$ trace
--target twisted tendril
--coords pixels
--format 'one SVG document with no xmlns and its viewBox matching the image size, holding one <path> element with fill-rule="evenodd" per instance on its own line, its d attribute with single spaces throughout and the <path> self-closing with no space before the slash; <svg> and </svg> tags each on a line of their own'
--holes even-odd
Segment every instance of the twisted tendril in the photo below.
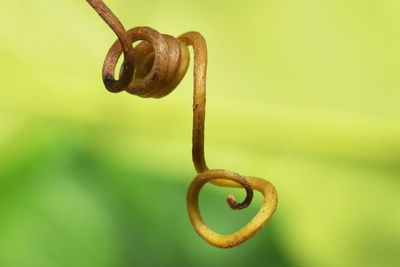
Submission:
<svg viewBox="0 0 400 267">
<path fill-rule="evenodd" d="M 117 35 L 118 39 L 112 46 L 108 52 L 104 62 L 102 75 L 104 84 L 107 90 L 111 92 L 119 92 L 124 91 L 145 98 L 160 98 L 166 96 L 176 88 L 185 75 L 188 68 L 190 56 L 188 46 L 192 46 L 194 51 L 194 84 L 193 107 L 192 157 L 195 168 L 198 174 L 193 180 L 187 192 L 187 208 L 191 222 L 196 231 L 206 242 L 217 247 L 226 248 L 238 245 L 250 238 L 267 223 L 274 213 L 277 203 L 277 192 L 272 184 L 260 178 L 248 176 L 244 177 L 231 171 L 208 168 L 204 157 L 204 141 L 206 85 L 207 52 L 206 41 L 199 32 L 188 32 L 176 38 L 172 36 L 159 33 L 150 27 L 136 27 L 126 31 L 121 22 L 101 0 L 86 0 Z M 233 209 L 242 209 L 249 206 L 253 197 L 253 189 L 263 193 L 264 201 L 259 211 L 251 221 L 237 232 L 227 235 L 220 235 L 208 228 L 201 216 L 198 204 L 199 193 L 204 185 L 209 182 L 223 187 L 243 187 L 246 191 L 246 199 L 239 204 L 233 195 L 227 196 L 227 203 Z M 118 80 L 115 79 L 115 71 L 118 59 L 123 53 L 123 62 L 119 74 Z M 132 43 L 142 41 L 133 48 Z"/>
</svg>

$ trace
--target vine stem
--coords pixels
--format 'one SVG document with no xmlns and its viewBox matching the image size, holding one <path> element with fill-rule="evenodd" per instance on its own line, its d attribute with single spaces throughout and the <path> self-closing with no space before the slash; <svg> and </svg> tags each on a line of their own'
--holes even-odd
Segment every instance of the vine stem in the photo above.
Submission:
<svg viewBox="0 0 400 267">
<path fill-rule="evenodd" d="M 193 115 L 192 146 L 192 157 L 195 168 L 198 174 L 193 180 L 187 192 L 187 208 L 190 220 L 196 231 L 204 240 L 212 245 L 222 248 L 229 248 L 240 244 L 255 235 L 271 218 L 277 206 L 277 192 L 272 184 L 260 178 L 249 176 L 244 177 L 231 171 L 216 169 L 209 169 L 206 164 L 204 147 L 206 92 L 207 52 L 206 41 L 199 32 L 188 32 L 176 38 L 172 36 L 159 33 L 150 27 L 137 27 L 126 31 L 121 22 L 101 0 L 86 0 L 117 35 L 118 39 L 111 47 L 106 56 L 103 67 L 103 81 L 106 88 L 111 92 L 118 92 L 125 91 L 131 94 L 146 98 L 150 97 L 159 98 L 166 96 L 176 88 L 185 75 L 188 68 L 190 55 L 188 46 L 193 47 L 194 55 L 194 74 Z M 198 197 L 203 186 L 208 182 L 225 187 L 243 187 L 246 191 L 246 197 L 243 202 L 238 203 L 233 195 L 227 196 L 227 203 L 233 209 L 239 210 L 249 206 L 253 197 L 253 188 L 264 195 L 264 201 L 257 215 L 241 229 L 229 235 L 220 235 L 214 232 L 207 226 L 202 218 L 198 204 Z M 115 71 L 118 60 L 123 53 L 124 59 L 119 76 L 119 80 L 115 79 Z M 133 48 L 132 44 L 137 41 L 142 41 Z"/>
</svg>

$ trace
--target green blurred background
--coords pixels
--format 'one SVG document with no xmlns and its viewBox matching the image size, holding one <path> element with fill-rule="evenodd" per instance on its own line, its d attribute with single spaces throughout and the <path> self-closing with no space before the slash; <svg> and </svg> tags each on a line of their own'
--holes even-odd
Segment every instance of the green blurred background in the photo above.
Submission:
<svg viewBox="0 0 400 267">
<path fill-rule="evenodd" d="M 191 160 L 192 78 L 191 70 L 176 91 L 162 100 L 144 99 L 124 93 L 110 94 L 104 88 L 100 76 L 103 58 L 116 37 L 85 1 L 1 0 L 0 17 L 0 267 L 144 266 L 400 266 L 400 2 L 396 0 L 302 0 L 204 1 L 162 0 L 106 1 L 127 28 L 146 25 L 165 33 L 176 35 L 192 30 L 200 31 L 208 40 L 209 54 L 206 133 L 206 154 L 209 166 L 266 178 L 276 186 L 280 198 L 278 208 L 270 224 L 244 245 L 230 250 L 216 249 L 203 242 L 192 229 L 186 213 L 185 198 L 186 190 L 195 173 Z M 261 197 L 246 211 L 234 212 L 227 207 L 225 197 L 231 190 L 207 185 L 200 198 L 205 220 L 216 230 L 227 234 L 239 228 L 257 212 Z M 244 196 L 242 190 L 235 190 L 238 197 Z"/>
</svg>

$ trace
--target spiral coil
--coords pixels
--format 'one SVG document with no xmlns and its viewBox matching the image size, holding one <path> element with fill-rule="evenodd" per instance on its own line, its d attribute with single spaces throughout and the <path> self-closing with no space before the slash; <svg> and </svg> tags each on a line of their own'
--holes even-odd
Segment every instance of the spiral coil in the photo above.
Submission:
<svg viewBox="0 0 400 267">
<path fill-rule="evenodd" d="M 277 192 L 272 184 L 260 178 L 240 175 L 230 171 L 208 168 L 204 157 L 204 137 L 206 86 L 207 50 L 205 40 L 199 32 L 188 32 L 176 38 L 172 36 L 160 33 L 150 27 L 137 27 L 126 31 L 119 20 L 101 0 L 86 0 L 97 12 L 116 34 L 118 39 L 109 50 L 104 61 L 102 76 L 105 87 L 111 92 L 119 92 L 124 91 L 145 98 L 161 98 L 172 92 L 178 85 L 186 74 L 188 68 L 190 55 L 188 46 L 192 46 L 194 51 L 194 84 L 193 109 L 192 157 L 195 168 L 198 174 L 193 180 L 187 192 L 187 208 L 191 222 L 197 233 L 207 242 L 217 247 L 226 248 L 236 246 L 250 238 L 267 223 L 274 213 L 277 203 Z M 238 203 L 232 195 L 228 196 L 227 201 L 232 209 L 244 209 L 251 203 L 253 196 L 253 188 L 264 195 L 264 201 L 259 211 L 251 221 L 237 232 L 227 235 L 219 235 L 206 226 L 202 218 L 198 204 L 198 196 L 203 186 L 208 182 L 225 187 L 243 187 L 246 191 L 246 198 L 242 203 Z M 119 78 L 115 80 L 115 73 L 118 60 L 122 53 L 124 58 L 119 74 Z M 142 41 L 133 48 L 132 43 Z"/>
</svg>

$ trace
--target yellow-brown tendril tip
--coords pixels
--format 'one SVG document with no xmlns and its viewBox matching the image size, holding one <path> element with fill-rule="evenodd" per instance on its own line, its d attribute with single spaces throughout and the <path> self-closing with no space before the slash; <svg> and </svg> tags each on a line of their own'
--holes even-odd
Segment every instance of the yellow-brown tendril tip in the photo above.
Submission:
<svg viewBox="0 0 400 267">
<path fill-rule="evenodd" d="M 253 197 L 253 191 L 250 185 L 247 180 L 243 177 L 242 176 L 242 181 L 240 184 L 246 191 L 246 197 L 245 199 L 242 203 L 238 203 L 234 195 L 228 195 L 227 198 L 227 202 L 231 209 L 238 210 L 246 208 L 251 204 Z"/>
</svg>

